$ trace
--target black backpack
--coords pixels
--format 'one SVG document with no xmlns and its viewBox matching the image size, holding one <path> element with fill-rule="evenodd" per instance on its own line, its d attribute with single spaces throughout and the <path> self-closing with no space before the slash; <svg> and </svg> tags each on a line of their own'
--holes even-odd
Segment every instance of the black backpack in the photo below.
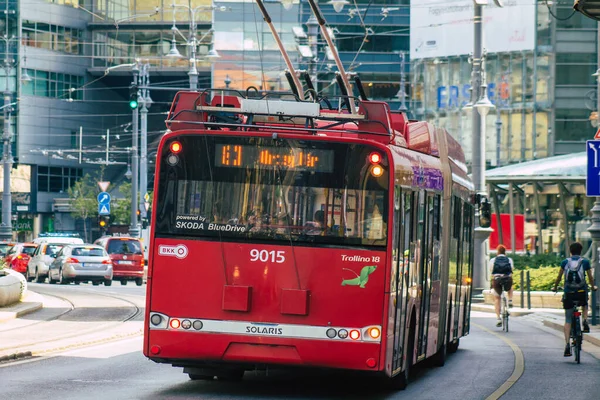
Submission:
<svg viewBox="0 0 600 400">
<path fill-rule="evenodd" d="M 495 261 L 494 262 L 492 274 L 497 274 L 508 275 L 512 273 L 512 269 L 511 267 L 509 258 L 505 256 L 501 256 L 503 257 L 496 257 Z"/>
<path fill-rule="evenodd" d="M 581 270 L 584 258 L 582 257 L 578 260 L 574 260 L 570 257 L 565 268 L 565 289 L 570 292 L 576 292 L 580 290 L 584 290 L 586 286 L 585 278 Z"/>
</svg>

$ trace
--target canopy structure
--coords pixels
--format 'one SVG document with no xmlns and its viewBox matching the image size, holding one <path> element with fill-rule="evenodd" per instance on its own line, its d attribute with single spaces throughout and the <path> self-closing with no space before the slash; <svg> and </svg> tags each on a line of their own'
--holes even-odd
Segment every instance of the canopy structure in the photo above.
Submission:
<svg viewBox="0 0 600 400">
<path fill-rule="evenodd" d="M 587 169 L 587 156 L 584 152 L 535 160 L 497 168 L 486 171 L 486 180 L 489 194 L 495 209 L 499 241 L 514 251 L 516 245 L 515 214 L 523 214 L 525 221 L 525 243 L 529 242 L 529 250 L 534 250 L 539 254 L 546 252 L 565 253 L 573 239 L 581 241 L 586 245 L 590 237 L 586 229 L 591 222 L 587 216 L 593 204 L 592 199 L 586 197 L 585 185 Z M 510 214 L 510 242 L 504 242 L 501 213 Z"/>
</svg>

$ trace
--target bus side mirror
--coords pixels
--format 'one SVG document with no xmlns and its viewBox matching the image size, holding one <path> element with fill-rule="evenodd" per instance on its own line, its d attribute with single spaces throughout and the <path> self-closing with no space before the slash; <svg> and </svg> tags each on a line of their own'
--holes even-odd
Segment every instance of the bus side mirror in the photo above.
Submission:
<svg viewBox="0 0 600 400">
<path fill-rule="evenodd" d="M 488 200 L 487 198 L 481 203 L 480 208 L 479 225 L 483 228 L 489 228 L 491 225 L 491 205 Z"/>
</svg>

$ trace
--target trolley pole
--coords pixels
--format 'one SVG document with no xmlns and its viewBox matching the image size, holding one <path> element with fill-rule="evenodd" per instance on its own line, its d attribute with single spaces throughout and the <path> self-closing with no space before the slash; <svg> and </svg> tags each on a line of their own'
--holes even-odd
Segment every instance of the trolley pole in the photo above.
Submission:
<svg viewBox="0 0 600 400">
<path fill-rule="evenodd" d="M 138 147 L 138 128 L 139 112 L 137 106 L 132 112 L 132 189 L 131 212 L 130 235 L 133 237 L 139 237 L 139 231 L 137 211 L 138 203 L 138 183 L 139 175 L 138 168 L 139 164 Z M 137 85 L 140 70 L 138 61 L 132 69 L 133 75 L 133 85 Z"/>
</svg>

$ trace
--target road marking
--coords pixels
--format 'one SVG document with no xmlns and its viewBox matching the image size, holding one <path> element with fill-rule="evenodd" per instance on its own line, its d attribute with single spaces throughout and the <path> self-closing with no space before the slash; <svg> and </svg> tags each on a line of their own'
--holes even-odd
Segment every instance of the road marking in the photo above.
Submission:
<svg viewBox="0 0 600 400">
<path fill-rule="evenodd" d="M 524 371 L 524 357 L 521 350 L 514 342 L 502 335 L 476 323 L 471 324 L 499 338 L 509 345 L 514 354 L 515 362 L 513 372 L 509 378 L 489 396 L 485 400 L 497 400 L 509 390 L 521 377 Z"/>
<path fill-rule="evenodd" d="M 129 338 L 113 340 L 109 340 L 103 343 L 91 345 L 85 345 L 81 348 L 70 349 L 66 350 L 56 350 L 47 355 L 41 356 L 35 356 L 19 361 L 0 363 L 0 369 L 50 359 L 61 357 L 73 357 L 90 358 L 103 359 L 136 352 L 142 353 L 142 346 L 143 342 L 142 337 Z M 137 348 L 132 348 L 131 345 L 140 346 Z M 104 353 L 98 354 L 99 351 Z"/>
</svg>

